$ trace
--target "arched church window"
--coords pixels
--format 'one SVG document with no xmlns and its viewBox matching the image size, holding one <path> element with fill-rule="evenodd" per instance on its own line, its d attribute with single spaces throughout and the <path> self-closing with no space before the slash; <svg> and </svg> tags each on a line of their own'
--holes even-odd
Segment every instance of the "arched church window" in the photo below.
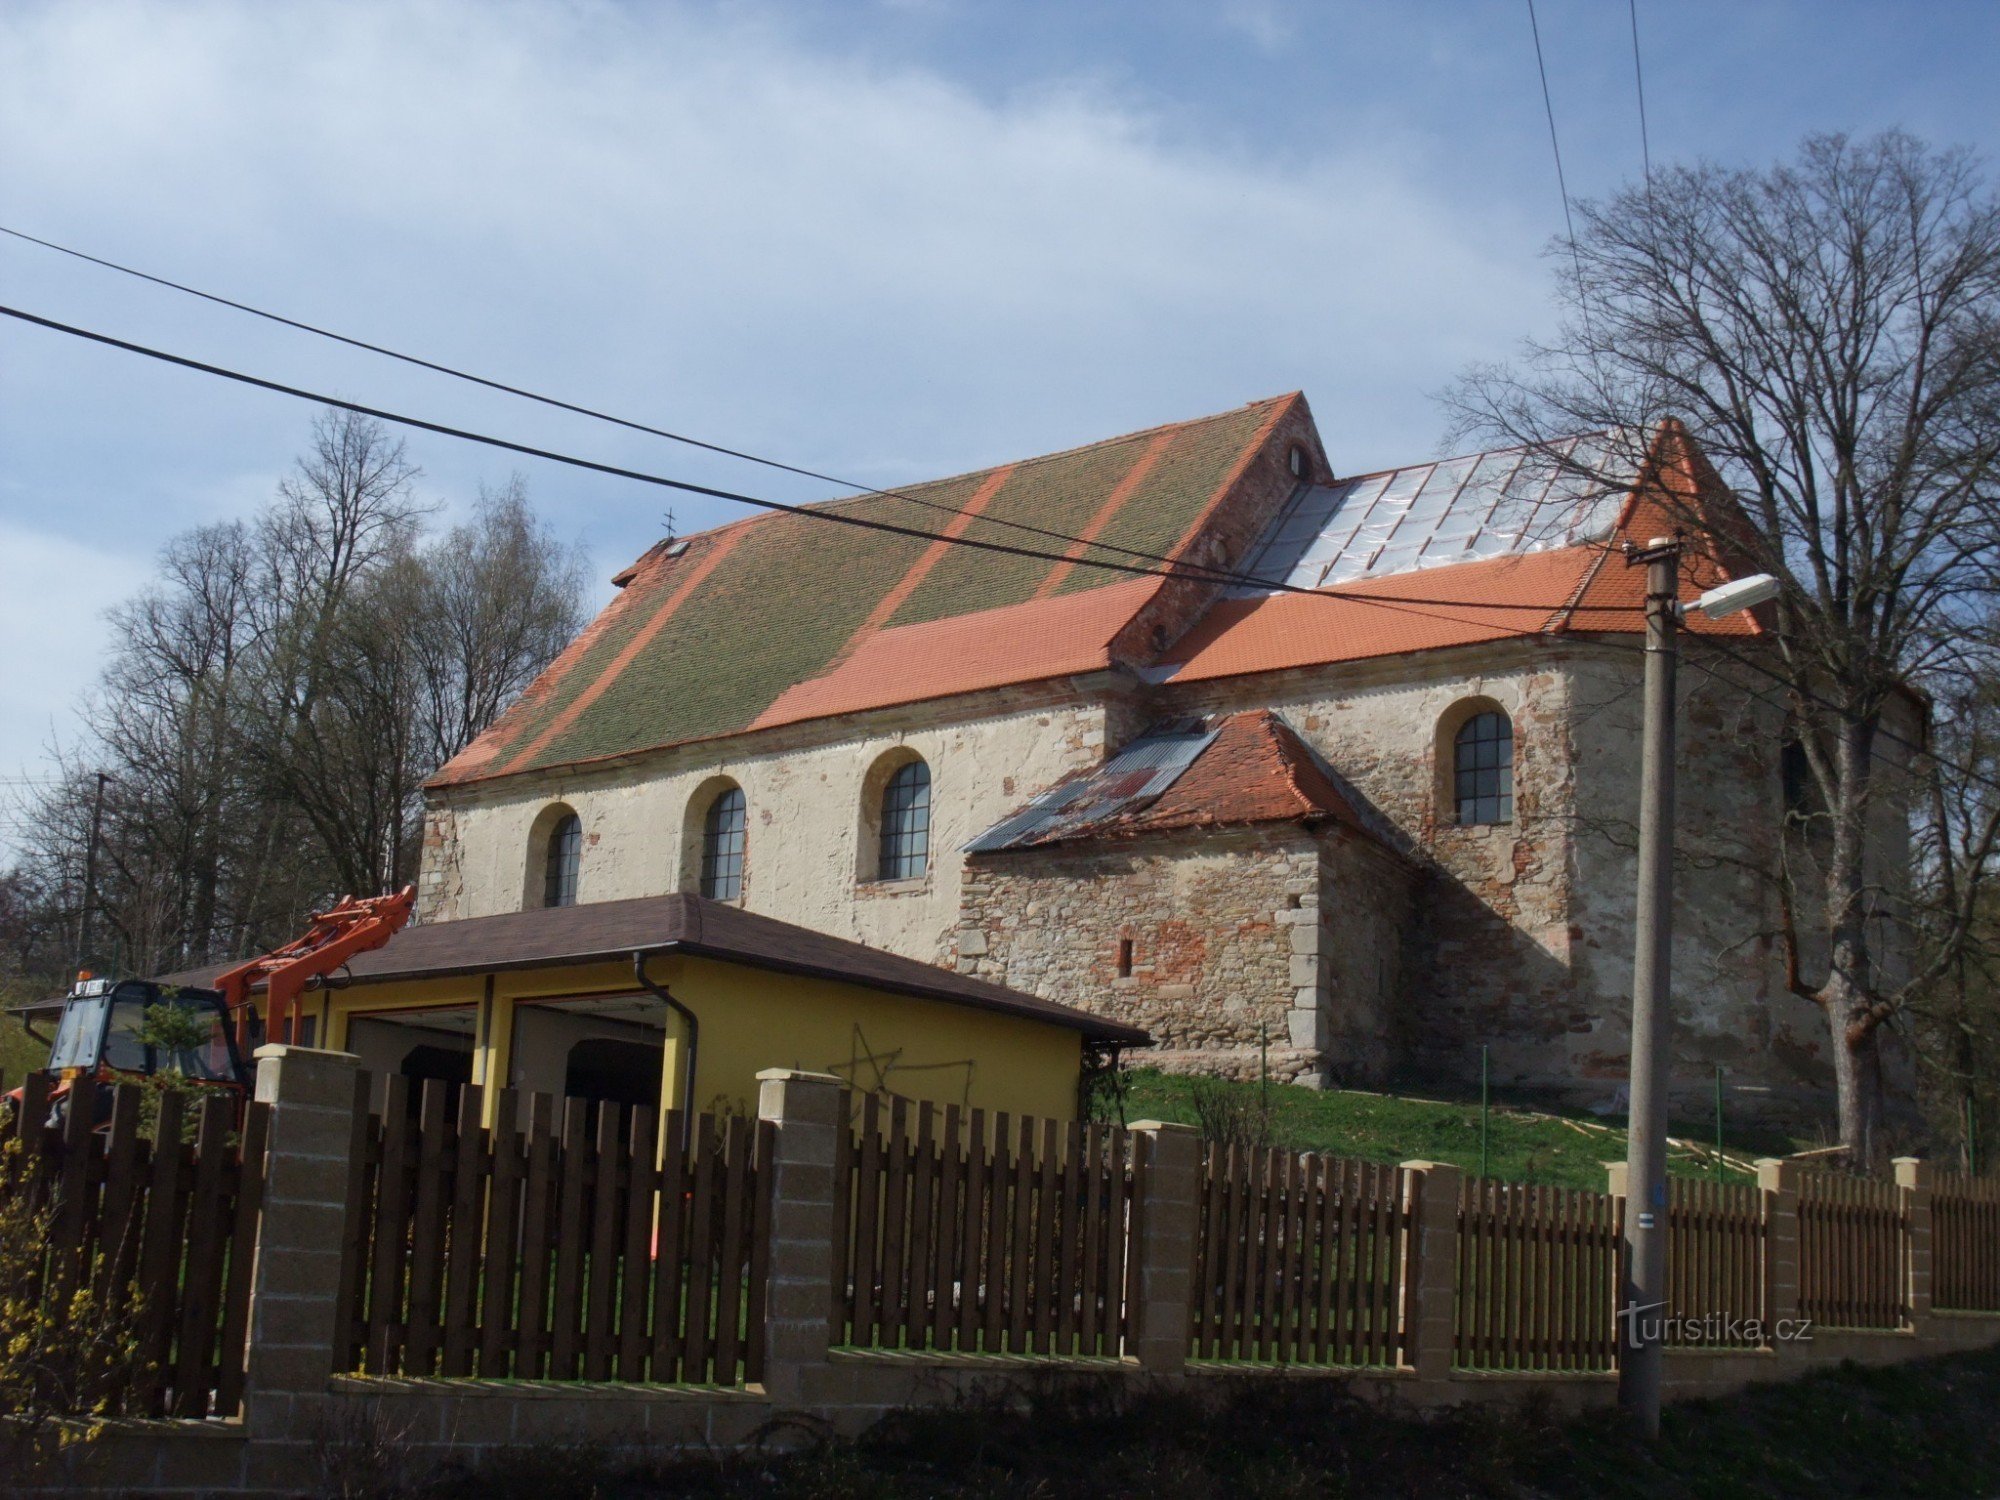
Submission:
<svg viewBox="0 0 2000 1500">
<path fill-rule="evenodd" d="M 747 807 L 745 795 L 740 787 L 730 786 L 720 791 L 710 803 L 704 821 L 698 893 L 705 897 L 718 900 L 735 900 L 741 897 L 747 832 Z"/>
<path fill-rule="evenodd" d="M 1457 731 L 1454 743 L 1454 793 L 1457 823 L 1464 825 L 1499 824 L 1513 821 L 1513 731 L 1507 714 L 1497 711 L 1484 711 L 1471 716 Z"/>
<path fill-rule="evenodd" d="M 919 758 L 903 764 L 887 779 L 882 797 L 878 878 L 887 881 L 922 877 L 927 869 L 930 831 L 931 781 L 928 765 Z"/>
<path fill-rule="evenodd" d="M 579 816 L 571 812 L 562 815 L 551 828 L 546 842 L 543 893 L 543 906 L 548 907 L 567 907 L 577 903 L 582 835 Z"/>
</svg>

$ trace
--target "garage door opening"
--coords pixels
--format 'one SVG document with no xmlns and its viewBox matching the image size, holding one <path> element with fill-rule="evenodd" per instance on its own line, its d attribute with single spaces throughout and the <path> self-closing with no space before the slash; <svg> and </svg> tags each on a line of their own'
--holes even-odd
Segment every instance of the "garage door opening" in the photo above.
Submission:
<svg viewBox="0 0 2000 1500">
<path fill-rule="evenodd" d="M 668 1037 L 662 1008 L 648 996 L 638 994 L 518 1003 L 515 1009 L 509 1082 L 518 1090 L 587 1102 L 589 1129 L 594 1130 L 598 1104 L 661 1109 Z"/>
<path fill-rule="evenodd" d="M 424 1082 L 435 1079 L 445 1086 L 445 1108 L 448 1118 L 456 1115 L 462 1090 L 471 1081 L 478 1014 L 472 1005 L 356 1014 L 349 1019 L 346 1049 L 360 1057 L 360 1068 L 372 1075 L 371 1095 L 375 1109 L 386 1107 L 387 1080 L 392 1074 L 409 1080 L 409 1109 L 413 1115 L 420 1109 Z"/>
</svg>

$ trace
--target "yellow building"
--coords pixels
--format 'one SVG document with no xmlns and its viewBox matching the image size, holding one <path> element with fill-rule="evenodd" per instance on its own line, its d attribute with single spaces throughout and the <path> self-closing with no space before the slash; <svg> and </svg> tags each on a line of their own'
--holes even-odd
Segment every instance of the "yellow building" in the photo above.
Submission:
<svg viewBox="0 0 2000 1500">
<path fill-rule="evenodd" d="M 331 1048 L 353 1052 L 377 1079 L 378 1104 L 389 1074 L 486 1085 L 489 1112 L 496 1087 L 653 1107 L 754 1112 L 757 1071 L 780 1066 L 834 1073 L 863 1091 L 1062 1120 L 1076 1117 L 1083 1070 L 1150 1039 L 1140 1030 L 989 983 L 691 895 L 683 894 L 538 909 L 415 927 L 354 962 L 335 986 L 307 998 L 312 1035 Z"/>
</svg>

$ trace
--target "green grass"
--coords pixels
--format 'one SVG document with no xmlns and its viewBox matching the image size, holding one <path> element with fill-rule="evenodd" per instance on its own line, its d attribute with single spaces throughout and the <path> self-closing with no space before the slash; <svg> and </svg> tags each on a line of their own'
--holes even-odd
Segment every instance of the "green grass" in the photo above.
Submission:
<svg viewBox="0 0 2000 1500">
<path fill-rule="evenodd" d="M 27 1071 L 45 1066 L 49 1056 L 49 1043 L 36 1040 L 28 1035 L 19 1020 L 10 1015 L 0 1014 L 0 1079 L 9 1090 L 19 1085 Z"/>
<path fill-rule="evenodd" d="M 1454 1164 L 1473 1174 L 1480 1164 L 1480 1110 L 1477 1102 L 1271 1084 L 1268 1090 L 1274 1144 L 1388 1163 L 1421 1158 Z M 1604 1190 L 1604 1162 L 1624 1159 L 1627 1138 L 1622 1120 L 1601 1121 L 1585 1113 L 1513 1101 L 1490 1108 L 1487 1175 L 1504 1180 Z M 1127 1120 L 1152 1119 L 1197 1124 L 1196 1089 L 1222 1089 L 1243 1108 L 1254 1108 L 1265 1095 L 1265 1088 L 1136 1069 L 1130 1076 L 1124 1110 Z M 1738 1140 L 1725 1130 L 1725 1154 L 1738 1159 L 1796 1149 L 1788 1139 L 1744 1131 Z M 1677 1149 L 1669 1154 L 1674 1175 L 1713 1176 L 1707 1156 Z M 1675 1136 L 1711 1140 L 1713 1122 L 1706 1126 L 1675 1127 Z M 1727 1181 L 1748 1181 L 1748 1174 L 1726 1167 Z"/>
<path fill-rule="evenodd" d="M 1304 1496 L 1522 1500 L 1759 1500 L 2000 1495 L 2000 1350 L 1873 1370 L 1847 1366 L 1729 1398 L 1669 1407 L 1658 1443 L 1645 1443 L 1614 1410 L 1563 1419 L 1532 1397 L 1421 1414 L 1377 1402 L 1358 1382 L 1230 1376 L 1165 1390 L 1129 1380 L 1025 1379 L 1009 1390 L 956 1405 L 896 1411 L 855 1443 L 817 1442 L 810 1424 L 774 1422 L 771 1445 L 808 1443 L 804 1451 L 638 1461 L 591 1442 L 551 1444 L 497 1454 L 479 1465 L 418 1479 L 405 1464 L 377 1464 L 399 1478 L 372 1495 L 500 1500 L 570 1494 L 629 1500 L 683 1496 L 765 1500 L 1095 1496 L 1187 1500 L 1304 1500 Z"/>
</svg>

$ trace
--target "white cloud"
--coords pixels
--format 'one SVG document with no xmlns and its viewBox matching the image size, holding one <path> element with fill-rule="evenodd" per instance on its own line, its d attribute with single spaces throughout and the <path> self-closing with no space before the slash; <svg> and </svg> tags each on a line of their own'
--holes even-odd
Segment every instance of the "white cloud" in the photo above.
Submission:
<svg viewBox="0 0 2000 1500">
<path fill-rule="evenodd" d="M 1425 187 L 1419 144 L 1357 122 L 1304 160 L 1198 143 L 1123 92 L 1086 76 L 1029 82 L 996 100 L 935 72 L 812 49 L 771 12 L 585 4 L 209 4 L 13 4 L 0 12 L 0 219 L 317 321 L 635 416 L 877 483 L 951 472 L 1305 386 L 1339 465 L 1361 469 L 1423 455 L 1439 424 L 1423 397 L 1468 356 L 1500 350 L 1539 302 L 1538 221 L 1465 210 Z M 143 553 L 180 527 L 251 508 L 303 439 L 308 413 L 280 402 L 14 328 L 0 331 L 0 519 L 32 520 L 43 555 L 102 564 L 96 533 Z M 613 459 L 791 496 L 817 491 L 447 384 L 17 247 L 0 246 L 11 301 L 302 383 Z M 100 569 L 83 605 L 9 592 L 5 646 L 48 643 L 6 687 L 10 724 L 47 725 L 91 679 L 107 582 Z M 664 498 L 532 467 L 529 482 L 557 525 L 614 566 L 650 538 Z M 433 488 L 461 496 L 510 461 L 413 439 Z M 1236 23 L 1269 33 L 1283 12 L 1248 3 Z M 680 505 L 682 525 L 723 518 Z M 10 557 L 10 582 L 37 576 Z"/>
<path fill-rule="evenodd" d="M 143 584 L 151 561 L 0 519 L 0 642 L 4 642 L 9 666 L 0 676 L 0 782 L 12 791 L 20 780 L 50 775 L 45 751 L 54 743 L 74 744 L 78 730 L 77 707 L 95 676 L 109 635 L 103 612 Z M 4 857 L 11 825 L 0 819 L 0 857 Z"/>
</svg>

